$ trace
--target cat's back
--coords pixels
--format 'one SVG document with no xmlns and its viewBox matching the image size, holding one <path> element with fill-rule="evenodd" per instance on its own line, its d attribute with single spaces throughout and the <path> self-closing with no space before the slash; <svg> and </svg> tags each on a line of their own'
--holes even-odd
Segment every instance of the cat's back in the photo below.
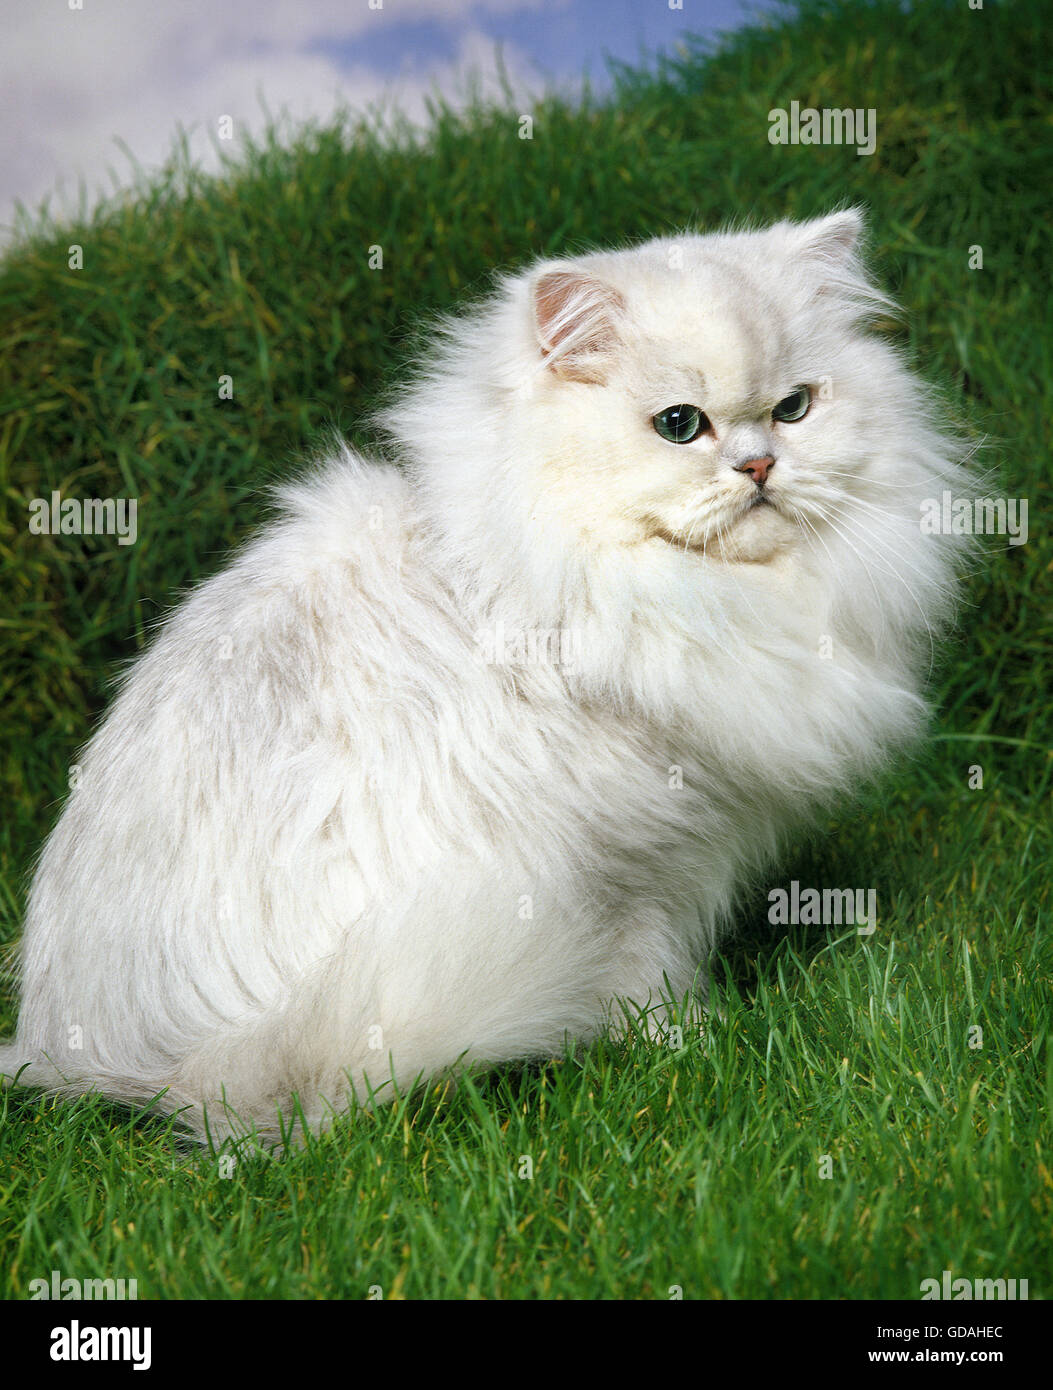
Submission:
<svg viewBox="0 0 1053 1390">
<path fill-rule="evenodd" d="M 272 967 L 267 937 L 285 968 L 316 959 L 373 899 L 387 891 L 393 806 L 411 833 L 422 773 L 421 715 L 426 692 L 462 684 L 471 642 L 421 549 L 410 486 L 398 469 L 366 462 L 347 451 L 280 491 L 280 514 L 222 571 L 199 586 L 166 620 L 145 654 L 131 667 L 101 727 L 78 757 L 66 806 L 43 852 L 30 894 L 23 947 L 26 992 L 21 1031 L 53 1046 L 62 1018 L 90 1016 L 95 1040 L 116 1036 L 146 978 L 168 999 L 154 1024 L 158 1052 L 208 1028 L 210 1015 L 231 1017 L 280 996 L 283 972 Z M 69 988 L 45 991 L 41 984 L 57 971 Z M 113 967 L 138 960 L 126 979 Z"/>
<path fill-rule="evenodd" d="M 154 741 L 167 712 L 175 724 L 200 724 L 203 733 L 217 734 L 228 725 L 248 739 L 247 718 L 272 737 L 297 718 L 326 719 L 326 691 L 340 699 L 343 712 L 369 699 L 377 681 L 390 685 L 393 650 L 417 628 L 434 634 L 436 623 L 457 626 L 457 618 L 421 554 L 411 488 L 397 468 L 368 462 L 347 451 L 319 465 L 305 478 L 276 490 L 279 514 L 218 573 L 198 586 L 164 621 L 154 641 L 125 677 L 117 700 L 92 745 L 118 759 L 122 744 L 147 725 Z"/>
</svg>

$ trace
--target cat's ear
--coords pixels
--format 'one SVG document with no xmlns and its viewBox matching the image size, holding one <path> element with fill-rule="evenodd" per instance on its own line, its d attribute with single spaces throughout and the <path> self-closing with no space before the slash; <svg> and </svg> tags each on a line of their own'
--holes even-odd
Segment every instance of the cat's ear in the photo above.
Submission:
<svg viewBox="0 0 1053 1390">
<path fill-rule="evenodd" d="M 864 222 L 860 209 L 851 208 L 797 225 L 795 229 L 796 253 L 804 258 L 833 266 L 842 265 L 853 260 L 863 232 Z"/>
<path fill-rule="evenodd" d="M 593 383 L 604 382 L 609 358 L 618 341 L 617 316 L 624 305 L 621 294 L 584 270 L 570 267 L 542 269 L 533 278 L 530 288 L 536 338 L 546 365 L 562 378 Z"/>
<path fill-rule="evenodd" d="M 816 298 L 839 302 L 859 318 L 897 312 L 894 302 L 874 285 L 866 274 L 858 253 L 864 230 L 864 217 L 859 209 L 848 209 L 792 227 L 791 261 L 806 272 Z"/>
</svg>

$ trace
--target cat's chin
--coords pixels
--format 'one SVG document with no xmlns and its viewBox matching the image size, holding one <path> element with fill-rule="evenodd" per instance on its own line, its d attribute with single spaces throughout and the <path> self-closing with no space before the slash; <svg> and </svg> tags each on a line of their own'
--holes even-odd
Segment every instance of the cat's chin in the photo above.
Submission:
<svg viewBox="0 0 1053 1390">
<path fill-rule="evenodd" d="M 672 548 L 701 555 L 728 563 L 764 564 L 785 553 L 798 537 L 797 528 L 773 504 L 765 503 L 747 508 L 728 526 L 709 536 L 703 541 L 687 541 L 687 537 L 659 529 L 653 533 Z"/>
<path fill-rule="evenodd" d="M 753 506 L 732 526 L 718 535 L 716 549 L 710 548 L 720 559 L 730 563 L 744 563 L 763 564 L 786 552 L 795 542 L 799 534 L 796 526 L 771 504 Z"/>
</svg>

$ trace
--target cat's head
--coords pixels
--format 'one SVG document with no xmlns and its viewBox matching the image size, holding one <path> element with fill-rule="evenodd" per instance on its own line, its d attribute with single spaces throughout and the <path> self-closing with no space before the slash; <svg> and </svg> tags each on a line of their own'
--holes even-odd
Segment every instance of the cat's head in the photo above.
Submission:
<svg viewBox="0 0 1053 1390">
<path fill-rule="evenodd" d="M 765 583 L 776 569 L 791 588 L 809 574 L 824 592 L 819 607 L 845 612 L 845 622 L 867 633 L 923 632 L 954 587 L 950 540 L 919 534 L 919 501 L 957 479 L 952 444 L 933 421 L 924 389 L 867 321 L 894 306 L 866 277 L 858 251 L 863 218 L 852 209 L 803 223 L 782 222 L 765 229 L 664 237 L 630 248 L 542 262 L 504 280 L 497 295 L 442 327 L 425 373 L 396 398 L 384 422 L 416 480 L 445 569 L 488 604 L 557 621 L 571 609 L 615 616 L 675 606 L 687 623 L 723 602 L 741 605 L 742 584 Z"/>
<path fill-rule="evenodd" d="M 606 253 L 538 266 L 524 284 L 536 369 L 526 377 L 536 416 L 538 487 L 542 510 L 558 514 L 598 544 L 640 545 L 652 540 L 727 562 L 765 562 L 837 514 L 839 500 L 871 459 L 873 429 L 884 430 L 889 408 L 881 378 L 890 367 L 882 348 L 859 331 L 858 320 L 884 301 L 865 281 L 856 254 L 862 218 L 849 211 L 800 225 L 783 223 L 762 232 L 662 238 L 626 252 Z"/>
</svg>

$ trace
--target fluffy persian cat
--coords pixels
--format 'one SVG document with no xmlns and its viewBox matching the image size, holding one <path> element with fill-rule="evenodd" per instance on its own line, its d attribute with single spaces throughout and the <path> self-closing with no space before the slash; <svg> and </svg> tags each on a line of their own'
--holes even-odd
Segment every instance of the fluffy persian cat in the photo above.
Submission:
<svg viewBox="0 0 1053 1390">
<path fill-rule="evenodd" d="M 0 1049 L 0 1070 L 59 1093 L 91 1090 L 180 1112 L 198 1134 L 280 1137 L 287 1126 L 319 1126 L 356 1096 L 367 1104 L 455 1067 L 556 1054 L 645 1010 L 660 1035 L 670 1001 L 705 1000 L 705 962 L 744 882 L 757 881 L 789 830 L 846 792 L 920 729 L 932 633 L 953 609 L 962 538 L 921 534 L 919 502 L 966 483 L 919 383 L 865 322 L 890 304 L 866 277 L 858 255 L 858 212 L 760 230 L 661 238 L 633 248 L 540 263 L 503 281 L 490 300 L 444 327 L 429 363 L 384 411 L 391 460 L 364 459 L 343 447 L 280 495 L 282 515 L 170 616 L 81 757 L 79 781 L 43 851 L 30 894 L 21 960 L 22 1000 L 16 1039 Z"/>
</svg>

